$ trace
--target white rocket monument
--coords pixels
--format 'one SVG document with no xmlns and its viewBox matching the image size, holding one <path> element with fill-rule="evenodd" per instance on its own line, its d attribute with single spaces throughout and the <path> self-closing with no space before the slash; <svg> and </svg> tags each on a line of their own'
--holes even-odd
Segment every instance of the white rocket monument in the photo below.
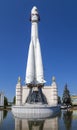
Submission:
<svg viewBox="0 0 77 130">
<path fill-rule="evenodd" d="M 36 7 L 33 7 L 31 11 L 31 25 L 32 23 L 31 30 L 31 41 L 30 43 L 28 56 L 26 72 L 26 77 L 25 79 L 26 85 L 24 86 L 21 85 L 21 80 L 19 76 L 18 81 L 16 85 L 16 105 L 14 106 L 12 106 L 12 111 L 15 117 L 20 118 L 33 119 L 31 118 L 38 119 L 45 119 L 55 116 L 60 110 L 60 106 L 58 106 L 58 92 L 56 82 L 54 77 L 53 76 L 52 83 L 50 86 L 44 86 L 45 81 L 44 79 L 43 68 L 41 52 L 39 40 L 38 35 L 38 23 L 40 19 L 39 16 L 38 12 Z"/>
<path fill-rule="evenodd" d="M 40 85 L 44 85 L 45 81 L 44 78 L 43 69 L 42 58 L 41 53 L 40 44 L 38 36 L 38 23 L 40 19 L 38 11 L 36 7 L 34 6 L 31 11 L 31 18 L 30 18 L 32 26 L 31 24 L 31 39 L 29 49 L 28 56 L 27 65 L 26 72 L 26 76 L 25 81 L 27 85 L 31 85 L 35 86 Z"/>
</svg>

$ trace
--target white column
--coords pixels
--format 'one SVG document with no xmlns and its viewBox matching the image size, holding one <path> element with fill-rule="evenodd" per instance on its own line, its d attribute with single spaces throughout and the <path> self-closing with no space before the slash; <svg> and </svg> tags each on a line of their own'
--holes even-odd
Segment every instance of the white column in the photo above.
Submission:
<svg viewBox="0 0 77 130">
<path fill-rule="evenodd" d="M 57 104 L 58 106 L 58 91 L 55 79 L 55 77 L 52 77 L 52 85 L 51 83 L 52 90 L 52 94 L 51 98 L 52 104 L 56 106 Z"/>
<path fill-rule="evenodd" d="M 16 105 L 21 105 L 22 103 L 22 91 L 21 80 L 19 76 L 18 81 L 18 82 L 16 86 Z"/>
</svg>

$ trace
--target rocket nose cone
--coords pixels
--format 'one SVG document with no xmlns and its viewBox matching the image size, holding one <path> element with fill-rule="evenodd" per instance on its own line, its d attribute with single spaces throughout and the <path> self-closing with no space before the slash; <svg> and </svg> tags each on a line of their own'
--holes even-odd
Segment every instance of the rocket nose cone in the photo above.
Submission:
<svg viewBox="0 0 77 130">
<path fill-rule="evenodd" d="M 31 14 L 30 21 L 35 22 L 36 22 L 40 21 L 40 17 L 36 6 L 34 6 L 31 11 Z"/>
<path fill-rule="evenodd" d="M 34 6 L 31 11 L 31 14 L 38 14 L 38 11 L 36 6 Z"/>
</svg>

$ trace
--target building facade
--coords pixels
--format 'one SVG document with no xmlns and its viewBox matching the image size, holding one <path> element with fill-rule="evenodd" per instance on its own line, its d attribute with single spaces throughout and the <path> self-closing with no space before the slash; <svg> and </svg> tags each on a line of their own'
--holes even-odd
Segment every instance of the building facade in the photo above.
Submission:
<svg viewBox="0 0 77 130">
<path fill-rule="evenodd" d="M 42 120 L 29 120 L 23 119 L 15 118 L 15 130 L 58 130 L 59 128 L 59 121 L 58 117 L 55 117 L 50 119 L 44 120 L 40 119 Z"/>
<path fill-rule="evenodd" d="M 72 95 L 71 97 L 72 105 L 77 105 L 77 95 Z"/>
<path fill-rule="evenodd" d="M 48 105 L 52 106 L 56 106 L 58 103 L 58 91 L 56 82 L 54 77 L 52 78 L 52 82 L 51 86 L 46 86 L 42 87 L 42 91 L 45 96 L 47 100 Z M 26 102 L 27 98 L 29 94 L 30 89 L 28 88 L 30 87 L 24 86 L 21 85 L 21 81 L 19 77 L 18 80 L 18 81 L 16 85 L 16 105 L 22 105 L 23 103 L 23 106 Z"/>
</svg>

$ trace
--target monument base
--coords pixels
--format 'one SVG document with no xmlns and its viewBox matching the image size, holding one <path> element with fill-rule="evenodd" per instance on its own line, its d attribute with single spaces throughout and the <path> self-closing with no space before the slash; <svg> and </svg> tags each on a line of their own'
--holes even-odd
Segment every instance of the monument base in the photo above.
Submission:
<svg viewBox="0 0 77 130">
<path fill-rule="evenodd" d="M 18 106 L 14 105 L 16 106 L 12 106 L 12 112 L 15 117 L 19 118 L 34 119 L 39 119 L 40 118 L 41 119 L 48 118 L 52 117 L 56 115 L 60 112 L 60 106 L 50 106 L 46 104 L 36 103 L 38 104 L 30 104 L 26 103 L 25 105 Z"/>
</svg>

